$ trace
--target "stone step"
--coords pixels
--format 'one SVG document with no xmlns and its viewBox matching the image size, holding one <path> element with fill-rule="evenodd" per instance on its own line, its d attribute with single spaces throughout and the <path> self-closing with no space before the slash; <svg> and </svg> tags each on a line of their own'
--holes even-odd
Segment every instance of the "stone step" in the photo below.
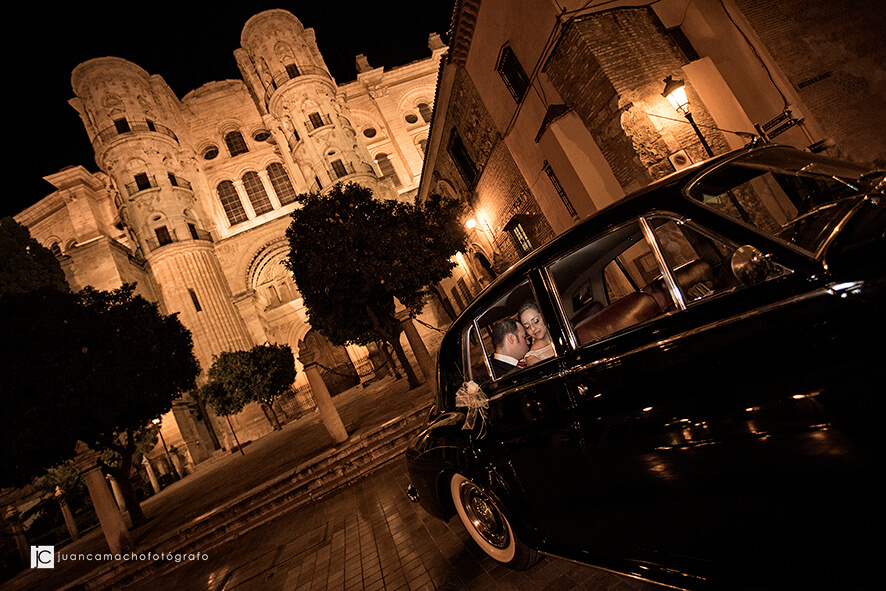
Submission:
<svg viewBox="0 0 886 591">
<path fill-rule="evenodd" d="M 360 435 L 352 436 L 348 441 L 313 458 L 291 471 L 252 490 L 164 536 L 140 545 L 135 553 L 178 554 L 204 553 L 269 521 L 282 513 L 305 505 L 357 480 L 382 465 L 401 456 L 412 439 L 424 425 L 429 406 L 424 406 L 407 415 L 399 417 Z M 65 590 L 74 591 L 123 587 L 145 577 L 169 571 L 182 564 L 168 561 L 122 561 L 110 564 L 66 586 Z"/>
</svg>

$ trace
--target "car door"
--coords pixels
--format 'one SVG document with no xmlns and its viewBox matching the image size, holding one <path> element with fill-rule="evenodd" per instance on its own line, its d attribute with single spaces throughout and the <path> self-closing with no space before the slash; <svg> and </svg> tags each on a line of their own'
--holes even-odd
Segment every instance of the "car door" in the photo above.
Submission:
<svg viewBox="0 0 886 591">
<path fill-rule="evenodd" d="M 580 445 L 580 433 L 573 424 L 571 402 L 566 386 L 560 377 L 559 357 L 547 359 L 528 367 L 516 367 L 504 374 L 497 373 L 492 363 L 495 348 L 492 341 L 492 326 L 506 318 L 516 319 L 518 309 L 527 302 L 535 303 L 542 312 L 550 330 L 556 335 L 563 335 L 543 288 L 538 271 L 533 271 L 527 279 L 497 299 L 477 316 L 468 328 L 466 366 L 470 368 L 470 377 L 479 384 L 488 401 L 487 419 L 476 443 L 488 455 L 496 494 L 504 496 L 513 524 L 528 527 L 530 532 L 521 532 L 526 541 L 536 546 L 557 535 L 548 525 L 556 519 L 551 516 L 560 512 L 582 494 L 578 487 L 586 481 L 576 476 L 582 472 L 584 453 Z M 563 351 L 562 338 L 554 344 L 557 351 Z"/>
<path fill-rule="evenodd" d="M 837 483 L 853 477 L 839 461 L 850 453 L 850 443 L 828 414 L 829 363 L 833 358 L 840 297 L 810 278 L 815 265 L 764 240 L 758 245 L 770 258 L 770 272 L 755 285 L 743 285 L 732 273 L 731 260 L 739 245 L 716 233 L 673 216 L 659 215 L 637 220 L 620 231 L 633 237 L 629 242 L 609 239 L 615 250 L 596 249 L 596 276 L 588 278 L 605 305 L 596 315 L 571 322 L 576 348 L 563 356 L 565 382 L 575 400 L 590 482 L 585 502 L 576 509 L 567 543 L 590 553 L 672 565 L 694 571 L 716 569 L 722 564 L 745 564 L 739 578 L 771 571 L 789 555 L 807 560 L 817 555 L 814 532 L 822 523 L 811 519 Z M 547 268 L 562 303 L 574 299 L 575 280 L 568 270 L 579 265 L 565 258 Z M 649 307 L 650 296 L 658 306 L 655 312 L 636 313 L 640 301 Z M 580 250 L 570 256 L 588 259 Z M 838 493 L 850 490 L 840 483 Z"/>
</svg>

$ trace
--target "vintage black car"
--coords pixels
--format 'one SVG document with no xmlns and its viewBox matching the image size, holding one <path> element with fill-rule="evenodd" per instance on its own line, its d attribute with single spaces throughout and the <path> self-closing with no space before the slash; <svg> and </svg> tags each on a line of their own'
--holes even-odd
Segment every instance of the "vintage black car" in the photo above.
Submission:
<svg viewBox="0 0 886 591">
<path fill-rule="evenodd" d="M 457 514 L 476 543 L 492 558 L 517 570 L 531 567 L 542 553 L 556 555 L 680 588 L 857 589 L 878 587 L 883 518 L 881 478 L 886 365 L 886 203 L 884 174 L 788 147 L 762 145 L 727 154 L 669 176 L 603 210 L 524 258 L 484 291 L 451 326 L 442 341 L 438 362 L 438 397 L 427 426 L 408 448 L 409 494 L 432 515 L 446 521 Z M 536 304 L 552 337 L 556 356 L 527 367 L 500 373 L 492 361 L 491 326 L 528 302 Z"/>
</svg>

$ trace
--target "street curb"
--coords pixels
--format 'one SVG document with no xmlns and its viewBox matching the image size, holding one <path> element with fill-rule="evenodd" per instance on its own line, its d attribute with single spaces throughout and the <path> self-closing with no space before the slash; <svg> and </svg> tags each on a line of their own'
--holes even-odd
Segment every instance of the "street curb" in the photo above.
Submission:
<svg viewBox="0 0 886 591">
<path fill-rule="evenodd" d="M 319 499 L 359 479 L 401 455 L 417 432 L 424 426 L 430 403 L 360 435 L 353 436 L 345 443 L 332 448 L 305 462 L 286 474 L 255 488 L 156 541 L 131 551 L 135 554 L 201 554 L 272 520 L 282 512 L 290 511 Z M 63 587 L 60 591 L 84 591 L 125 586 L 149 576 L 167 573 L 188 562 L 142 561 L 118 561 L 106 565 Z"/>
</svg>

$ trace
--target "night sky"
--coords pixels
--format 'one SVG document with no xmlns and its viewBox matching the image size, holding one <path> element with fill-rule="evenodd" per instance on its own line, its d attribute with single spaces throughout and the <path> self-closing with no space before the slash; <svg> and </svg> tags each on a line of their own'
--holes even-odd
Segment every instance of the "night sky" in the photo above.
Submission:
<svg viewBox="0 0 886 591">
<path fill-rule="evenodd" d="M 385 0 L 378 2 L 315 1 L 311 2 L 246 2 L 229 4 L 198 2 L 103 2 L 61 3 L 50 8 L 43 2 L 17 0 L 5 10 L 2 26 L 7 54 L 3 91 L 6 120 L 10 133 L 6 139 L 7 184 L 0 207 L 0 216 L 13 215 L 51 193 L 54 188 L 41 178 L 70 165 L 82 165 L 91 171 L 97 171 L 88 138 L 76 112 L 66 101 L 74 97 L 69 78 L 76 64 L 96 57 L 111 56 L 124 58 L 144 68 L 150 75 L 160 74 L 179 98 L 209 81 L 241 78 L 234 56 L 244 24 L 252 16 L 267 9 L 280 8 L 292 12 L 306 28 L 314 28 L 319 49 L 338 84 L 356 80 L 355 55 L 365 54 L 371 66 L 390 68 L 430 56 L 426 37 L 436 31 L 446 44 L 454 0 Z M 175 6 L 174 12 L 164 12 L 164 6 Z"/>
</svg>

